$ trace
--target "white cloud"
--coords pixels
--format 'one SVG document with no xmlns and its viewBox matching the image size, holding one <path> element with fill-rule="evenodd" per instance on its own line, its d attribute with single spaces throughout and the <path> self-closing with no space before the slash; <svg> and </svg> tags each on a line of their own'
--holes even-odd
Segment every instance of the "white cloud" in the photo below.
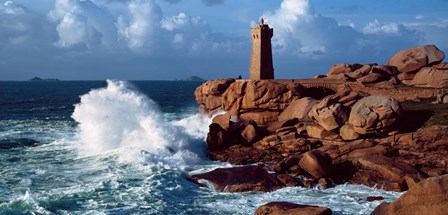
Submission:
<svg viewBox="0 0 448 215">
<path fill-rule="evenodd" d="M 90 0 L 56 0 L 54 9 L 47 14 L 50 21 L 57 23 L 57 27 L 56 28 L 60 39 L 55 44 L 60 47 L 69 48 L 73 46 L 82 44 L 89 48 L 95 46 L 102 45 L 108 48 L 115 46 L 117 38 L 116 35 L 116 29 L 114 25 L 114 19 L 110 13 L 107 10 L 100 7 Z"/>
<path fill-rule="evenodd" d="M 272 13 L 266 13 L 264 16 L 269 25 L 274 28 L 275 35 L 273 39 L 273 44 L 277 51 L 284 54 L 293 53 L 296 55 L 306 55 L 311 56 L 324 54 L 328 52 L 333 52 L 342 46 L 350 47 L 353 42 L 356 42 L 359 33 L 349 26 L 341 26 L 333 19 L 324 17 L 314 11 L 308 0 L 284 0 L 281 4 L 279 9 Z"/>
<path fill-rule="evenodd" d="M 119 36 L 127 42 L 129 48 L 134 49 L 139 49 L 147 45 L 153 45 L 152 41 L 156 35 L 160 27 L 160 22 L 162 19 L 162 12 L 159 6 L 155 4 L 154 0 L 132 0 L 127 4 L 128 14 L 120 16 L 116 24 L 118 31 Z"/>
<path fill-rule="evenodd" d="M 381 23 L 377 20 L 372 21 L 374 22 L 369 22 L 364 28 L 363 26 L 362 32 L 365 34 L 379 34 L 383 33 L 388 34 L 396 34 L 400 33 L 403 27 L 403 26 L 396 23 Z"/>
</svg>

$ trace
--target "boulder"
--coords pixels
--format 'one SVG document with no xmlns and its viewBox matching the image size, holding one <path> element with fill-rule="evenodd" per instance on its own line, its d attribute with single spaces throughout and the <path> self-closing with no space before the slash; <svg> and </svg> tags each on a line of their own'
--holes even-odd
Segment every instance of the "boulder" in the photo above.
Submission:
<svg viewBox="0 0 448 215">
<path fill-rule="evenodd" d="M 357 92 L 352 90 L 351 87 L 345 84 L 341 84 L 343 85 L 339 85 L 337 88 L 336 94 L 328 96 L 328 98 L 332 99 L 342 104 L 347 107 L 350 107 L 360 99 L 363 97 Z"/>
<path fill-rule="evenodd" d="M 225 113 L 225 114 L 218 115 L 216 116 L 212 119 L 212 123 L 216 123 L 217 124 L 222 128 L 225 130 L 228 130 L 230 126 L 230 115 L 229 113 Z"/>
<path fill-rule="evenodd" d="M 352 125 L 346 124 L 340 128 L 339 134 L 343 140 L 356 140 L 360 138 L 360 136 L 354 129 Z"/>
<path fill-rule="evenodd" d="M 448 87 L 448 64 L 442 64 L 447 66 L 443 67 L 425 67 L 416 73 L 414 78 L 413 79 L 409 84 L 410 85 L 420 87 L 421 87 L 443 88 Z"/>
<path fill-rule="evenodd" d="M 279 112 L 267 111 L 263 111 L 261 112 L 247 112 L 243 113 L 240 115 L 240 119 L 246 121 L 253 121 L 259 126 L 265 126 L 272 122 L 274 122 L 278 120 L 278 118 Z"/>
<path fill-rule="evenodd" d="M 368 74 L 369 74 L 372 68 L 372 66 L 368 64 L 364 65 L 360 68 L 354 71 L 347 74 L 348 77 L 355 79 L 357 79 L 367 75 Z"/>
<path fill-rule="evenodd" d="M 443 52 L 434 45 L 424 45 L 401 51 L 396 54 L 388 61 L 387 65 L 397 67 L 398 71 L 402 73 L 406 73 L 418 71 L 422 67 L 433 65 L 442 62 L 445 56 Z"/>
<path fill-rule="evenodd" d="M 314 206 L 302 205 L 285 202 L 272 202 L 258 207 L 254 214 L 255 215 L 331 215 L 332 211 L 328 208 L 324 207 Z"/>
<path fill-rule="evenodd" d="M 269 173 L 260 166 L 242 166 L 244 167 L 223 168 L 219 168 L 207 173 L 199 174 L 191 176 L 191 181 L 200 185 L 205 186 L 203 180 L 210 182 L 216 190 L 223 192 L 240 192 L 255 191 L 266 192 L 273 191 L 277 187 L 279 183 L 277 179 L 269 174 Z"/>
<path fill-rule="evenodd" d="M 338 138 L 339 137 L 338 134 L 333 131 L 329 131 L 319 125 L 310 125 L 306 127 L 307 135 L 310 137 L 320 139 L 326 139 L 333 140 Z"/>
<path fill-rule="evenodd" d="M 278 119 L 280 122 L 285 121 L 296 118 L 300 120 L 306 119 L 309 118 L 308 115 L 309 112 L 314 105 L 318 103 L 318 101 L 310 97 L 305 97 L 294 101 L 279 115 Z"/>
<path fill-rule="evenodd" d="M 317 123 L 327 130 L 330 131 L 338 128 L 344 124 L 348 118 L 349 110 L 341 104 L 336 102 L 335 100 L 329 98 L 325 98 L 319 103 L 314 106 L 309 113 L 310 118 L 314 119 Z"/>
<path fill-rule="evenodd" d="M 372 213 L 372 215 L 393 215 L 397 214 L 418 215 L 424 214 L 427 215 L 442 215 L 447 214 L 448 210 L 448 175 L 426 179 L 411 188 L 407 192 L 391 203 L 381 203 Z"/>
<path fill-rule="evenodd" d="M 258 126 L 254 123 L 249 123 L 243 130 L 241 134 L 242 138 L 246 140 L 247 142 L 251 144 L 258 140 L 257 127 Z"/>
<path fill-rule="evenodd" d="M 316 179 L 324 178 L 327 177 L 331 176 L 332 159 L 329 155 L 319 150 L 313 150 L 304 154 L 299 163 L 299 166 L 311 175 Z"/>
<path fill-rule="evenodd" d="M 352 108 L 349 119 L 349 124 L 351 124 L 356 132 L 360 134 L 368 134 L 385 131 L 389 129 L 398 119 L 401 112 L 401 107 L 397 101 L 393 98 L 385 96 L 370 96 L 362 99 L 357 102 Z"/>
<path fill-rule="evenodd" d="M 361 168 L 375 171 L 379 173 L 383 179 L 394 182 L 397 182 L 407 187 L 406 180 L 404 180 L 404 176 L 408 176 L 415 181 L 420 181 L 421 177 L 415 169 L 408 165 L 404 163 L 395 161 L 389 158 L 379 155 L 374 156 L 362 157 L 356 159 L 356 162 Z"/>
<path fill-rule="evenodd" d="M 404 84 L 409 85 L 412 81 L 414 79 L 415 75 L 414 73 L 401 73 L 399 74 L 398 74 L 397 78 Z"/>
<path fill-rule="evenodd" d="M 334 64 L 330 69 L 327 74 L 327 76 L 334 76 L 340 74 L 344 74 L 348 73 L 352 71 L 349 64 Z"/>
<path fill-rule="evenodd" d="M 366 84 L 375 83 L 381 81 L 383 79 L 383 75 L 382 75 L 379 73 L 371 73 L 358 79 L 356 80 L 358 81 L 362 83 L 362 84 Z"/>
</svg>

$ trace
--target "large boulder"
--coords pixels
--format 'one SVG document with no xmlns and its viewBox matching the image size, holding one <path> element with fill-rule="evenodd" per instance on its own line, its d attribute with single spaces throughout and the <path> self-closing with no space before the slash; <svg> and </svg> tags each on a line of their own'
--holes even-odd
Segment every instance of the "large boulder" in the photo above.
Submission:
<svg viewBox="0 0 448 215">
<path fill-rule="evenodd" d="M 336 132 L 327 130 L 320 125 L 308 125 L 306 128 L 307 135 L 312 138 L 323 139 L 333 140 L 338 138 L 339 136 Z"/>
<path fill-rule="evenodd" d="M 355 140 L 360 138 L 360 136 L 354 129 L 352 125 L 347 124 L 343 126 L 340 129 L 339 133 L 342 139 L 345 140 Z"/>
<path fill-rule="evenodd" d="M 272 202 L 258 207 L 254 214 L 255 215 L 331 215 L 332 211 L 328 208 L 324 207 L 314 206 L 303 205 L 295 204 L 287 202 Z"/>
<path fill-rule="evenodd" d="M 397 214 L 418 215 L 443 215 L 447 214 L 448 210 L 448 175 L 444 175 L 439 177 L 427 179 L 414 186 L 404 194 L 392 203 L 383 203 L 378 206 L 372 213 L 372 215 L 393 215 Z"/>
<path fill-rule="evenodd" d="M 294 101 L 279 115 L 278 120 L 282 122 L 283 121 L 285 121 L 296 118 L 300 120 L 306 119 L 308 118 L 308 114 L 312 107 L 318 103 L 318 101 L 310 97 L 305 97 Z"/>
<path fill-rule="evenodd" d="M 436 64 L 442 62 L 445 56 L 443 52 L 434 45 L 424 45 L 401 51 L 396 54 L 388 61 L 387 65 L 397 67 L 398 71 L 402 73 L 415 72 L 423 67 Z"/>
<path fill-rule="evenodd" d="M 324 98 L 321 102 L 314 106 L 309 113 L 310 118 L 314 119 L 317 123 L 327 130 L 330 131 L 338 128 L 344 124 L 348 118 L 349 109 L 332 99 L 328 98 Z"/>
<path fill-rule="evenodd" d="M 315 178 L 318 179 L 327 177 L 331 176 L 332 159 L 329 155 L 319 150 L 313 150 L 304 154 L 299 163 L 299 166 Z"/>
<path fill-rule="evenodd" d="M 389 129 L 398 119 L 401 112 L 401 107 L 397 101 L 393 98 L 385 96 L 370 96 L 362 99 L 357 102 L 352 108 L 350 113 L 349 122 L 353 127 L 356 132 L 360 134 L 368 134 L 385 131 Z"/>
<path fill-rule="evenodd" d="M 204 180 L 212 184 L 214 189 L 223 192 L 243 192 L 252 191 L 267 192 L 272 191 L 279 187 L 279 181 L 260 166 L 242 166 L 244 167 L 223 168 L 219 168 L 207 173 L 199 174 L 191 176 L 191 181 L 200 185 L 205 186 Z"/>
<path fill-rule="evenodd" d="M 420 87 L 426 87 L 441 88 L 448 87 L 448 64 L 439 64 L 439 65 L 432 67 L 425 67 L 416 73 L 413 79 L 409 84 L 410 85 Z"/>
</svg>

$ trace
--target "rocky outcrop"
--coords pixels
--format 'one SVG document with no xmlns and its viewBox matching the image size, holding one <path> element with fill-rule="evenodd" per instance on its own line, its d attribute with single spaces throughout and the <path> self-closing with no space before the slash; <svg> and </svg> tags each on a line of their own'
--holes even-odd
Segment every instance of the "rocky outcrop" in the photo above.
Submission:
<svg viewBox="0 0 448 215">
<path fill-rule="evenodd" d="M 422 87 L 443 88 L 444 88 L 448 87 L 448 64 L 439 64 L 439 65 L 431 67 L 424 67 L 419 71 L 415 74 L 414 78 L 408 84 L 413 86 Z"/>
<path fill-rule="evenodd" d="M 223 80 L 214 80 L 208 81 L 204 83 L 197 88 L 194 93 L 196 98 L 196 102 L 200 105 L 200 109 L 201 113 L 206 114 L 212 114 L 220 110 L 222 105 L 221 96 L 236 79 L 225 79 Z"/>
<path fill-rule="evenodd" d="M 401 51 L 394 55 L 387 63 L 387 65 L 396 67 L 400 73 L 410 73 L 415 72 L 426 66 L 437 64 L 442 62 L 445 56 L 443 52 L 434 45 L 424 45 Z"/>
<path fill-rule="evenodd" d="M 398 73 L 396 67 L 384 65 L 385 66 L 379 66 L 376 64 L 337 64 L 332 66 L 327 74 L 327 78 L 334 79 L 350 81 L 356 81 L 362 84 L 370 84 L 377 83 L 383 81 L 387 81 Z"/>
<path fill-rule="evenodd" d="M 302 205 L 285 202 L 272 202 L 258 207 L 256 211 L 255 210 L 255 215 L 331 215 L 332 211 L 328 208 L 324 207 L 314 206 Z"/>
<path fill-rule="evenodd" d="M 448 130 L 447 126 L 417 127 L 407 127 L 407 123 L 424 123 L 420 120 L 413 122 L 414 115 L 403 112 L 397 99 L 419 101 L 437 96 L 437 102 L 442 103 L 448 99 L 443 72 L 432 78 L 431 73 L 446 71 L 448 66 L 439 62 L 440 57 L 438 52 L 431 53 L 425 48 L 429 60 L 415 71 L 404 72 L 391 65 L 382 66 L 375 64 L 339 64 L 330 69 L 328 76 L 313 80 L 235 80 L 231 79 L 207 82 L 196 90 L 198 102 L 204 113 L 209 114 L 222 110 L 227 112 L 213 119 L 207 139 L 209 157 L 214 160 L 218 160 L 240 165 L 258 163 L 264 164 L 267 170 L 274 171 L 276 180 L 274 188 L 285 186 L 300 186 L 311 187 L 318 184 L 325 187 L 340 183 L 362 184 L 387 190 L 404 191 L 414 186 L 424 178 L 448 174 Z M 269 190 L 242 183 L 251 190 Z M 416 83 L 420 83 L 415 85 L 427 88 L 406 87 L 402 85 Z M 245 190 L 239 187 L 234 190 Z M 408 65 L 402 68 L 412 68 Z M 415 115 L 417 119 L 423 117 Z M 403 125 L 407 129 L 400 129 Z M 319 89 L 324 87 L 327 91 Z"/>
<path fill-rule="evenodd" d="M 372 215 L 393 215 L 398 214 L 419 215 L 423 214 L 428 215 L 442 215 L 448 213 L 448 175 L 444 175 L 439 177 L 427 179 L 414 186 L 408 191 L 392 203 L 383 203 L 378 206 L 372 213 Z"/>
<path fill-rule="evenodd" d="M 244 166 L 246 167 L 223 168 L 219 168 L 207 173 L 199 174 L 191 176 L 191 181 L 202 186 L 206 186 L 207 182 L 211 183 L 216 190 L 223 192 L 239 192 L 256 191 L 267 192 L 272 191 L 281 187 L 279 181 L 260 166 Z"/>
<path fill-rule="evenodd" d="M 278 119 L 278 115 L 294 100 L 298 99 L 303 88 L 300 84 L 289 81 L 257 80 L 244 80 L 227 79 L 223 80 L 216 80 L 208 81 L 195 90 L 196 100 L 199 104 L 202 112 L 211 115 L 220 110 L 228 112 L 232 115 L 238 116 L 246 120 L 253 120 L 259 125 L 265 125 Z"/>
<path fill-rule="evenodd" d="M 382 132 L 389 129 L 398 119 L 399 115 L 401 112 L 401 107 L 398 102 L 394 99 L 389 97 L 381 96 L 369 96 L 371 97 L 366 97 L 358 101 L 352 108 L 350 113 L 349 122 L 353 127 L 356 132 L 360 134 L 369 134 L 377 132 Z"/>
</svg>

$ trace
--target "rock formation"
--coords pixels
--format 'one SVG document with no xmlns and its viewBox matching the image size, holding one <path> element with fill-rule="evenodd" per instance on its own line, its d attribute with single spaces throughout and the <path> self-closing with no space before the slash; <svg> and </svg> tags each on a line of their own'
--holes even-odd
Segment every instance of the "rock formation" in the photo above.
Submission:
<svg viewBox="0 0 448 215">
<path fill-rule="evenodd" d="M 342 183 L 362 184 L 387 190 L 404 191 L 416 187 L 418 183 L 426 178 L 448 174 L 448 106 L 448 64 L 441 63 L 445 55 L 432 44 L 403 51 L 392 57 L 386 65 L 370 64 L 338 64 L 333 66 L 326 76 L 303 80 L 239 80 L 231 79 L 207 81 L 196 89 L 195 94 L 202 113 L 210 116 L 220 111 L 226 112 L 214 118 L 207 137 L 207 153 L 211 159 L 238 165 L 252 164 L 257 163 L 265 166 L 249 166 L 232 169 L 220 169 L 191 177 L 197 184 L 206 179 L 218 190 L 228 192 L 257 191 L 270 191 L 288 186 L 301 186 L 310 187 L 319 184 L 326 187 Z M 261 213 L 286 213 L 282 205 L 261 207 Z M 420 107 L 427 107 L 432 105 L 439 105 L 426 112 L 419 112 Z M 418 107 L 415 109 L 403 108 L 403 104 Z M 385 207 L 380 211 L 395 211 Z"/>
<path fill-rule="evenodd" d="M 376 208 L 371 215 L 393 215 L 398 214 L 419 215 L 423 214 L 428 215 L 440 215 L 447 214 L 448 210 L 448 175 L 444 175 L 439 177 L 427 179 L 414 186 L 408 191 L 399 198 L 391 203 L 383 203 Z"/>
</svg>

